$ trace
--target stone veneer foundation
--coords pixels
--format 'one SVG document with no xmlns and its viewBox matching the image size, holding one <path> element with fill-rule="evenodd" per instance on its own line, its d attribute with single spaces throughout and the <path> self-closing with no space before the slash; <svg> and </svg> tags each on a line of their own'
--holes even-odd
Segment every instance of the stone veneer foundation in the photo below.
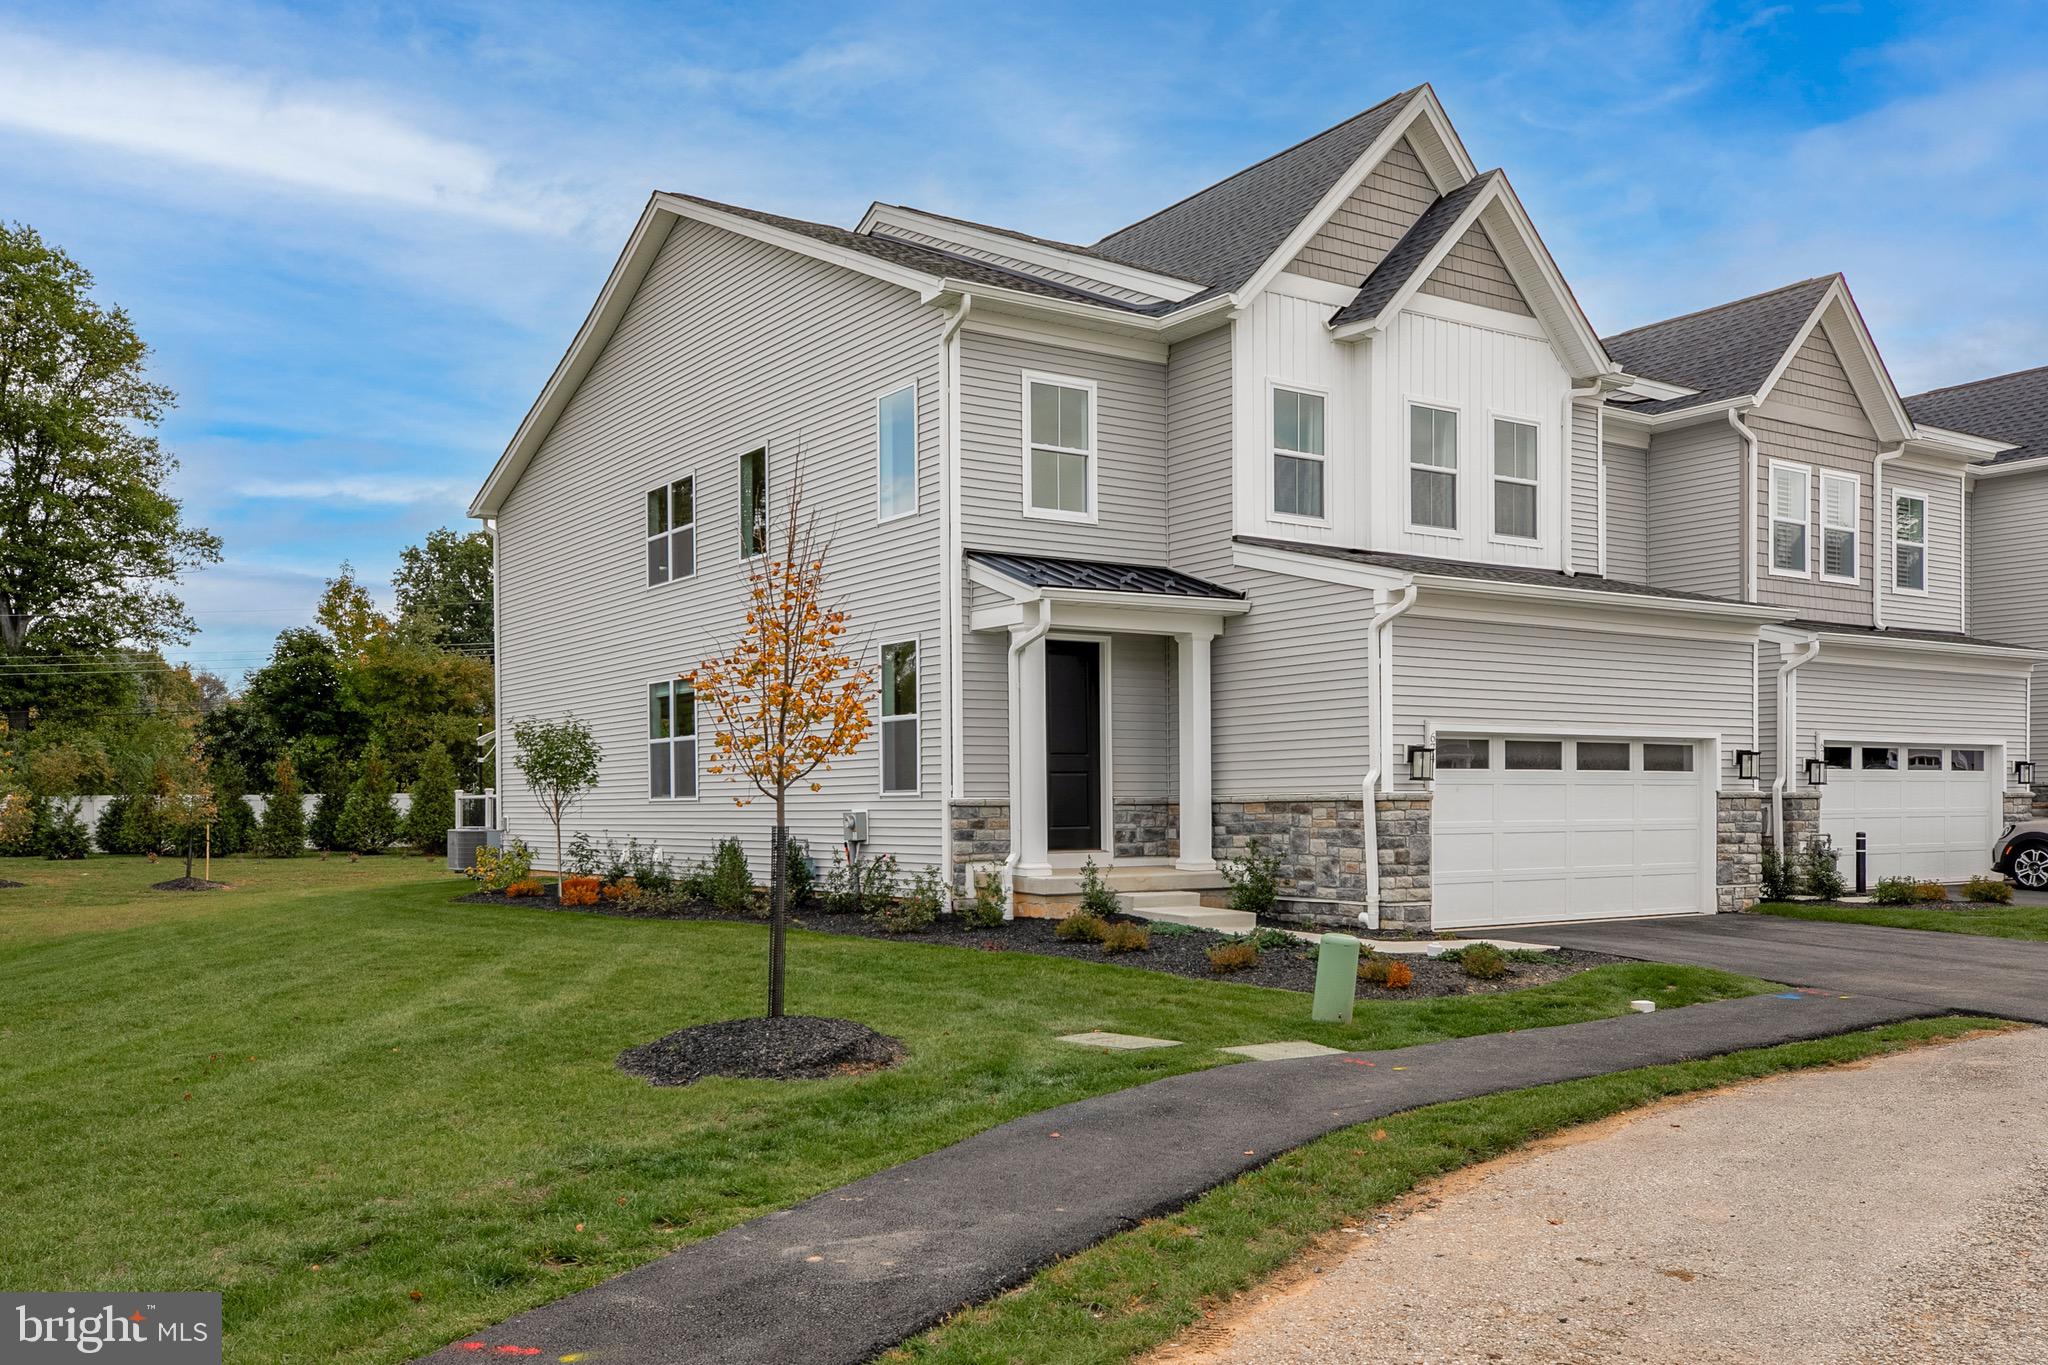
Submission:
<svg viewBox="0 0 2048 1365">
<path fill-rule="evenodd" d="M 2015 823 L 2033 818 L 2038 814 L 2048 815 L 2048 786 L 2037 785 L 2031 788 L 2007 789 L 2003 800 L 2005 821 Z"/>
<path fill-rule="evenodd" d="M 1726 792 L 1718 795 L 1716 854 L 1716 910 L 1722 912 L 1741 911 L 1757 903 L 1762 894 L 1762 855 L 1766 840 L 1769 800 L 1764 793 Z"/>
</svg>

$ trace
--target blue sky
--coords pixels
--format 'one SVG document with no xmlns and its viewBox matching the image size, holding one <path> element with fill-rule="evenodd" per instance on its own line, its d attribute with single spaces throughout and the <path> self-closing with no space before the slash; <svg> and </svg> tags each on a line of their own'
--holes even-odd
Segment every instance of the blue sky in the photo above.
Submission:
<svg viewBox="0 0 2048 1365">
<path fill-rule="evenodd" d="M 0 216 L 29 222 L 79 257 L 154 343 L 156 372 L 183 397 L 166 431 L 191 516 L 224 536 L 227 560 L 187 585 L 203 632 L 184 654 L 233 678 L 263 657 L 277 629 L 306 620 L 319 583 L 346 557 L 380 594 L 398 549 L 462 512 L 587 308 L 650 189 L 667 187 L 849 225 L 878 197 L 1085 242 L 1414 83 L 1432 81 L 1479 165 L 1504 165 L 1598 328 L 1607 332 L 1831 270 L 1844 269 L 1905 391 L 2048 362 L 2048 16 L 2030 5 L 1682 4 L 1039 4 L 973 17 L 958 3 L 257 6 L 13 2 L 0 11 Z"/>
</svg>

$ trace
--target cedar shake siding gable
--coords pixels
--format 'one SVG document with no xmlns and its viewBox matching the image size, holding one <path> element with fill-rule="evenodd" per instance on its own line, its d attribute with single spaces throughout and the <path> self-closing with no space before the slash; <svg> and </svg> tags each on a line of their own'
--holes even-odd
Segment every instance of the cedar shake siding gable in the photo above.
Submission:
<svg viewBox="0 0 2048 1365">
<path fill-rule="evenodd" d="M 1535 315 L 1481 224 L 1474 223 L 1419 288 L 1425 294 L 1530 317 Z"/>
<path fill-rule="evenodd" d="M 1335 284 L 1358 287 L 1438 197 L 1427 171 L 1405 138 L 1395 144 L 1365 180 L 1289 264 L 1287 270 Z"/>
</svg>

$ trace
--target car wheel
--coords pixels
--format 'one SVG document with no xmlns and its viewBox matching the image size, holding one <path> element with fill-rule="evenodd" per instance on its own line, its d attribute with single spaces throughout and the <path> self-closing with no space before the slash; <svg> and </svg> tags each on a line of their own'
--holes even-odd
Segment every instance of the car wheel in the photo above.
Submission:
<svg viewBox="0 0 2048 1365">
<path fill-rule="evenodd" d="M 2036 845 L 2021 850 L 2013 859 L 2013 879 L 2019 886 L 2030 891 L 2048 890 L 2048 846 Z"/>
</svg>

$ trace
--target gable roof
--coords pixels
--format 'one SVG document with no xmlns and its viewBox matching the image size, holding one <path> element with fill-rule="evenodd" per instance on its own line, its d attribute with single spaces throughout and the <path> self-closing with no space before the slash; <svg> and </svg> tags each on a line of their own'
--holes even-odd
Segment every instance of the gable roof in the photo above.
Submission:
<svg viewBox="0 0 2048 1365">
<path fill-rule="evenodd" d="M 1279 152 L 1098 241 L 1092 249 L 1117 259 L 1232 293 L 1251 279 L 1331 190 L 1427 87 L 1421 85 L 1400 93 L 1327 130 Z"/>
<path fill-rule="evenodd" d="M 1904 400 L 1914 421 L 2011 442 L 2015 448 L 1997 454 L 1988 465 L 2006 466 L 2048 457 L 2048 365 L 1926 392 Z"/>
<path fill-rule="evenodd" d="M 1623 404 L 1621 410 L 1634 413 L 1659 414 L 1715 404 L 1735 397 L 1757 394 L 1777 368 L 1839 275 L 1828 275 L 1804 280 L 1770 291 L 1626 331 L 1602 339 L 1609 354 L 1628 371 L 1697 390 L 1683 397 Z"/>
<path fill-rule="evenodd" d="M 1366 278 L 1357 296 L 1329 319 L 1329 326 L 1336 327 L 1377 317 L 1388 306 L 1457 223 L 1475 198 L 1503 172 L 1494 168 L 1432 203 Z"/>
</svg>

